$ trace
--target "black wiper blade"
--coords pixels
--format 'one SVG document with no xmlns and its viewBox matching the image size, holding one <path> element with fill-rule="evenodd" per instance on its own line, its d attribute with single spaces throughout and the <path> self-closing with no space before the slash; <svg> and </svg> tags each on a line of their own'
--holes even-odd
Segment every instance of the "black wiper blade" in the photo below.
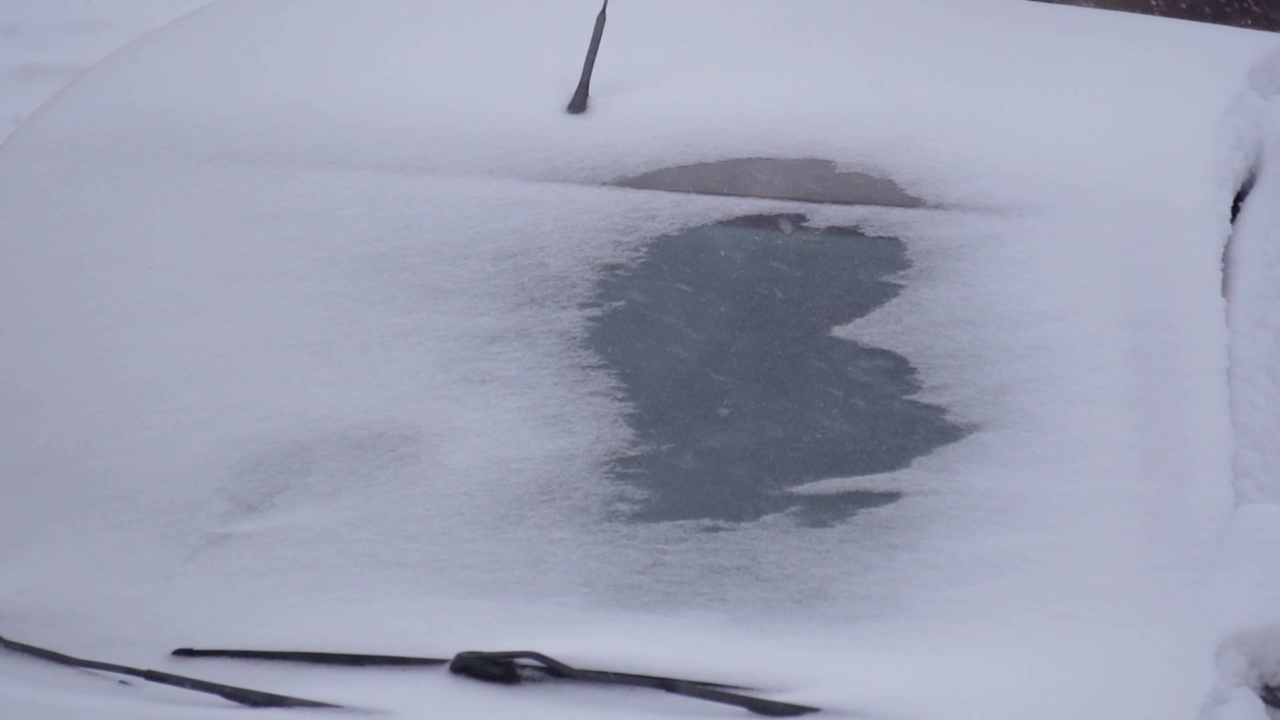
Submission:
<svg viewBox="0 0 1280 720">
<path fill-rule="evenodd" d="M 451 663 L 450 659 L 388 655 L 300 651 L 209 649 L 178 648 L 171 652 L 171 656 L 182 657 L 227 658 L 275 661 L 344 666 L 387 667 L 420 666 L 437 666 Z"/>
<path fill-rule="evenodd" d="M 453 670 L 458 674 L 473 676 L 484 673 L 479 664 L 487 660 L 510 666 L 507 660 L 530 659 L 542 665 L 526 667 L 553 677 L 571 677 L 558 671 L 561 667 L 577 673 L 572 678 L 653 687 L 655 682 L 682 682 L 714 688 L 730 690 L 752 690 L 747 687 L 696 680 L 686 680 L 628 673 L 574 669 L 543 654 L 530 651 L 500 652 L 463 652 L 452 658 L 443 658 L 374 654 L 303 651 L 177 648 L 171 652 L 171 656 L 193 658 L 230 658 L 342 666 L 369 667 L 435 666 L 456 664 L 458 668 L 475 668 L 475 673 Z M 482 678 L 499 681 L 498 676 Z"/>
<path fill-rule="evenodd" d="M 316 708 L 343 709 L 343 706 L 212 682 L 180 675 L 75 657 L 44 648 L 14 641 L 0 636 L 0 648 L 61 665 L 135 677 L 146 681 L 218 696 L 237 704 L 258 708 Z"/>
<path fill-rule="evenodd" d="M 575 668 L 536 651 L 520 651 L 488 652 L 471 651 L 459 653 L 450 662 L 450 672 L 475 677 L 485 672 L 484 666 L 507 666 L 514 665 L 517 670 L 528 669 L 553 677 L 605 683 L 662 689 L 664 684 L 679 683 L 717 689 L 751 691 L 749 687 L 695 680 L 609 671 L 592 670 Z M 516 660 L 527 660 L 537 664 L 516 664 Z"/>
<path fill-rule="evenodd" d="M 509 651 L 505 652 L 463 652 L 455 656 L 450 665 L 451 672 L 479 679 L 500 682 L 520 682 L 520 672 L 530 670 L 552 677 L 605 684 L 652 688 L 683 696 L 736 706 L 765 716 L 788 717 L 817 712 L 818 708 L 769 700 L 740 694 L 729 690 L 748 690 L 749 688 L 690 680 L 575 668 L 541 653 L 530 651 Z M 522 660 L 536 664 L 518 663 Z"/>
<path fill-rule="evenodd" d="M 584 682 L 656 689 L 678 695 L 740 707 L 756 714 L 775 717 L 791 717 L 817 712 L 820 708 L 765 699 L 742 694 L 752 688 L 704 681 L 577 668 L 535 651 L 478 652 L 474 651 L 457 653 L 452 659 L 387 655 L 290 651 L 179 648 L 171 654 L 180 657 L 213 657 L 371 667 L 384 666 L 435 666 L 448 664 L 451 673 L 489 682 L 514 684 L 536 677 L 565 679 Z"/>
</svg>

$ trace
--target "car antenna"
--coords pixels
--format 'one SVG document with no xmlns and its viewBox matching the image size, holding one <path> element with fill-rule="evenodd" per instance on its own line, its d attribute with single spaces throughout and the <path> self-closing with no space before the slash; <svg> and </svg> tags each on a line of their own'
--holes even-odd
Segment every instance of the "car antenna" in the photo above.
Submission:
<svg viewBox="0 0 1280 720">
<path fill-rule="evenodd" d="M 578 86 L 567 108 L 569 114 L 580 114 L 586 111 L 588 103 L 590 81 L 606 21 L 606 13 L 608 0 L 604 0 L 602 7 L 596 19 L 592 35 Z"/>
</svg>

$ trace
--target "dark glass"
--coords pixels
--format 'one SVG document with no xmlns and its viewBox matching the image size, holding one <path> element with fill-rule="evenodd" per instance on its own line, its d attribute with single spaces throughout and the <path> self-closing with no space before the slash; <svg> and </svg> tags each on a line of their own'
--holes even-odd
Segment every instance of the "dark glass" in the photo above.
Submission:
<svg viewBox="0 0 1280 720">
<path fill-rule="evenodd" d="M 805 525 L 826 525 L 900 498 L 896 492 L 854 492 L 818 496 L 792 495 L 786 490 L 812 481 L 892 471 L 962 436 L 964 430 L 947 419 L 945 409 L 909 398 L 921 388 L 915 369 L 899 354 L 832 336 L 831 330 L 882 306 L 901 291 L 896 276 L 909 266 L 901 240 L 869 237 L 849 228 L 811 228 L 803 215 L 748 216 L 652 240 L 637 263 L 607 268 L 597 285 L 588 345 L 618 380 L 631 407 L 627 418 L 639 442 L 633 453 L 615 459 L 610 472 L 644 491 L 644 497 L 627 515 L 638 521 L 691 520 L 748 521 L 786 511 Z"/>
</svg>

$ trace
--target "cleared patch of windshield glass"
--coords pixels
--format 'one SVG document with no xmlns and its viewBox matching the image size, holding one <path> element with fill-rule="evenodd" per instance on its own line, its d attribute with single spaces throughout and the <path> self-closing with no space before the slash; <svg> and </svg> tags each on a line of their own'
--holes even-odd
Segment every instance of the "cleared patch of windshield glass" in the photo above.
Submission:
<svg viewBox="0 0 1280 720">
<path fill-rule="evenodd" d="M 903 207 L 923 207 L 924 201 L 907 193 L 890 179 L 855 171 L 840 171 L 833 161 L 810 158 L 735 158 L 660 169 L 632 177 L 615 180 L 612 184 L 628 188 L 700 194 L 767 198 L 822 203 Z"/>
<path fill-rule="evenodd" d="M 633 452 L 615 459 L 610 472 L 643 492 L 628 516 L 639 521 L 703 520 L 741 522 L 787 511 L 805 525 L 825 526 L 900 497 L 896 492 L 851 492 L 834 495 L 796 495 L 787 490 L 813 481 L 888 472 L 963 436 L 963 429 L 949 421 L 943 408 L 911 399 L 921 386 L 914 368 L 899 354 L 833 336 L 831 330 L 868 313 L 892 299 L 902 288 L 895 278 L 908 267 L 904 244 L 897 239 L 869 237 L 852 228 L 812 228 L 804 215 L 749 216 L 691 229 L 651 241 L 637 262 L 606 268 L 596 287 L 587 344 L 619 382 L 629 406 L 628 421 L 638 440 Z"/>
</svg>

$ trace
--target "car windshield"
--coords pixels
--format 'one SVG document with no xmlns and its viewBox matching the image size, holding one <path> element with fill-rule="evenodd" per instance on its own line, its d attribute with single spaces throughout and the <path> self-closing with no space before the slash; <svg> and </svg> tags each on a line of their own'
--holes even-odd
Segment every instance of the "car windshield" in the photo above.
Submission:
<svg viewBox="0 0 1280 720">
<path fill-rule="evenodd" d="M 1261 720 L 1263 688 L 1274 684 L 1275 544 L 1274 342 L 1270 105 L 1280 83 L 1280 46 L 1265 33 L 1032 2 L 613 0 L 583 113 L 567 112 L 601 2 L 459 0 L 211 2 L 81 73 L 0 144 L 0 706 L 42 720 L 207 720 L 225 715 L 224 693 L 252 703 L 290 702 L 307 719 L 334 705 L 411 717 L 632 718 L 821 708 L 836 717 Z M 326 661 L 375 654 L 401 670 L 335 670 L 253 660 L 274 649 Z M 32 25 L 0 8 L 0 60 L 14 38 L 97 27 L 89 18 Z M 49 60 L 30 58 L 4 78 L 46 77 Z M 479 683 L 562 679 L 516 692 Z M 96 682 L 103 671 L 154 684 Z M 624 693 L 599 682 L 667 691 Z"/>
</svg>

